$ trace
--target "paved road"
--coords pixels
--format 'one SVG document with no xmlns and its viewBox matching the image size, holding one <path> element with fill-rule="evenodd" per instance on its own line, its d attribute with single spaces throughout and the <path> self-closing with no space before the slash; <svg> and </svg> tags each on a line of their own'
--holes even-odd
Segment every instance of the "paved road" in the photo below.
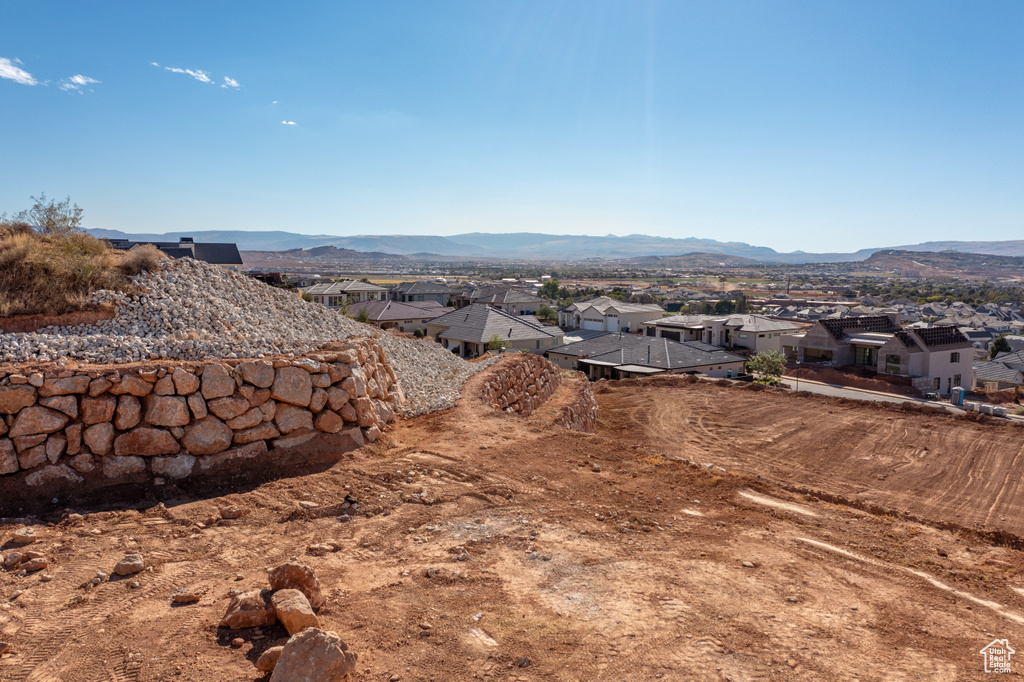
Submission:
<svg viewBox="0 0 1024 682">
<path fill-rule="evenodd" d="M 792 377 L 783 377 L 780 381 L 793 389 L 837 397 L 868 401 L 894 403 L 913 402 L 938 406 L 959 414 L 965 413 L 961 409 L 946 403 L 866 390 L 802 379 L 798 380 Z"/>
</svg>

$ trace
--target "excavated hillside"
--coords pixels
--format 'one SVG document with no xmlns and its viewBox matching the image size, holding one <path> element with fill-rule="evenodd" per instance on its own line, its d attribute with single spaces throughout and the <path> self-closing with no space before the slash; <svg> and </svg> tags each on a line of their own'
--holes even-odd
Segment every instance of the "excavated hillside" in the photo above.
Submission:
<svg viewBox="0 0 1024 682">
<path fill-rule="evenodd" d="M 380 441 L 349 453 L 329 470 L 247 487 L 204 491 L 132 507 L 54 508 L 44 519 L 3 519 L 0 542 L 8 543 L 25 521 L 39 532 L 34 546 L 50 563 L 41 572 L 0 572 L 0 640 L 11 643 L 0 659 L 0 680 L 267 680 L 253 665 L 262 652 L 288 638 L 281 625 L 236 629 L 217 627 L 233 592 L 267 587 L 266 568 L 293 557 L 315 570 L 327 600 L 317 617 L 358 655 L 353 680 L 984 680 L 981 650 L 995 639 L 1024 642 L 1024 558 L 1016 545 L 1021 429 L 909 411 L 679 380 L 621 382 L 597 385 L 598 429 L 591 435 L 558 427 L 547 403 L 526 418 L 491 408 L 479 395 L 502 365 L 470 378 L 457 407 L 393 424 Z M 152 567 L 129 578 L 89 581 L 136 551 Z M 580 383 L 564 380 L 548 401 L 553 407 L 571 403 Z M 171 596 L 184 589 L 199 601 L 174 605 Z"/>
</svg>

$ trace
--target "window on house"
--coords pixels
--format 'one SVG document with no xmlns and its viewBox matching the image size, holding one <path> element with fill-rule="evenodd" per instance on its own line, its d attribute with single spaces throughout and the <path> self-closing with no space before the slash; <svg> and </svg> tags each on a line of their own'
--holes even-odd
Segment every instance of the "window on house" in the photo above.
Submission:
<svg viewBox="0 0 1024 682">
<path fill-rule="evenodd" d="M 863 347 L 857 346 L 855 349 L 855 355 L 854 364 L 862 366 L 871 366 L 877 364 L 877 349 L 870 347 Z"/>
<path fill-rule="evenodd" d="M 738 338 L 745 339 L 747 338 L 747 334 L 745 333 L 740 333 Z"/>
<path fill-rule="evenodd" d="M 953 376 L 953 385 L 956 386 L 961 386 L 962 388 L 961 381 L 961 374 L 957 374 Z"/>
<path fill-rule="evenodd" d="M 933 381 L 933 390 L 937 391 L 940 390 L 941 386 L 941 378 L 936 377 Z"/>
<path fill-rule="evenodd" d="M 541 342 L 542 341 L 538 340 L 536 342 L 536 349 L 540 349 L 541 347 Z"/>
<path fill-rule="evenodd" d="M 764 334 L 760 334 L 759 333 L 758 338 L 764 338 L 765 336 Z"/>
<path fill-rule="evenodd" d="M 901 357 L 897 354 L 887 354 L 885 360 L 886 361 L 885 368 L 885 373 L 895 374 L 899 374 L 901 367 Z"/>
<path fill-rule="evenodd" d="M 950 358 L 951 363 L 956 363 L 960 361 L 960 353 L 958 352 L 952 352 Z"/>
</svg>

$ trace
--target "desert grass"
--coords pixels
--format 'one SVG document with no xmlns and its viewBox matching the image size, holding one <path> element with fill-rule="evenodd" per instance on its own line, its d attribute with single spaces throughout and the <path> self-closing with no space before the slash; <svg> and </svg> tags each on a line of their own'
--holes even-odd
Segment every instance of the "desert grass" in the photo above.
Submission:
<svg viewBox="0 0 1024 682">
<path fill-rule="evenodd" d="M 54 315 L 90 309 L 89 298 L 95 290 L 106 289 L 130 292 L 133 287 L 130 277 L 142 271 L 155 268 L 159 258 L 159 251 L 141 248 L 124 255 L 111 249 L 102 241 L 81 231 L 59 236 L 41 235 L 25 223 L 0 222 L 0 317 L 27 314 L 43 314 Z"/>
</svg>

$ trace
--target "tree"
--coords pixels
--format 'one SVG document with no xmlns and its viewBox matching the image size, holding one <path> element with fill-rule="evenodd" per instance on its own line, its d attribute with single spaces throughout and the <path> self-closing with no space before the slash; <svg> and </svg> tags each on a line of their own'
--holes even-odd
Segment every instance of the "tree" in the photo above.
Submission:
<svg viewBox="0 0 1024 682">
<path fill-rule="evenodd" d="M 553 308 L 545 304 L 539 305 L 537 316 L 540 319 L 549 321 L 557 319 L 557 314 Z"/>
<path fill-rule="evenodd" d="M 505 348 L 505 343 L 501 336 L 497 334 L 493 334 L 490 338 L 487 345 L 488 350 L 499 350 Z"/>
<path fill-rule="evenodd" d="M 422 338 L 424 337 L 426 333 L 424 329 L 419 327 L 417 327 L 414 331 L 414 337 L 417 338 Z"/>
<path fill-rule="evenodd" d="M 369 315 L 366 307 L 361 307 L 355 316 L 355 320 L 362 323 L 369 323 Z"/>
<path fill-rule="evenodd" d="M 714 309 L 715 314 L 732 314 L 735 310 L 735 304 L 731 301 L 727 299 L 722 299 L 716 302 Z"/>
<path fill-rule="evenodd" d="M 22 211 L 14 216 L 15 222 L 24 222 L 33 226 L 39 233 L 50 236 L 66 236 L 72 233 L 81 231 L 81 223 L 83 211 L 77 204 L 72 204 L 68 196 L 61 203 L 54 200 L 47 201 L 46 193 L 41 193 L 40 197 L 30 196 L 35 203 L 30 209 Z"/>
<path fill-rule="evenodd" d="M 999 353 L 1011 352 L 1012 350 L 1009 343 L 1004 335 L 997 338 L 992 344 L 990 348 L 990 359 L 994 359 Z"/>
<path fill-rule="evenodd" d="M 762 351 L 751 356 L 746 365 L 747 371 L 757 376 L 759 383 L 763 383 L 771 385 L 776 384 L 783 373 L 785 365 L 785 357 L 779 351 Z"/>
<path fill-rule="evenodd" d="M 540 288 L 539 293 L 540 297 L 548 299 L 554 299 L 558 296 L 559 290 L 559 283 L 557 279 L 552 278 L 552 279 L 546 281 Z"/>
</svg>

